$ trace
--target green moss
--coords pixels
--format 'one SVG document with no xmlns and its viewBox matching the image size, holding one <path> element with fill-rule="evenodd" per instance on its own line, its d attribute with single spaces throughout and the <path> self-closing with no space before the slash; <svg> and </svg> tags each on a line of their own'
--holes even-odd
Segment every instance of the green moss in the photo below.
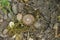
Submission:
<svg viewBox="0 0 60 40">
<path fill-rule="evenodd" d="M 6 7 L 10 13 L 12 13 L 10 3 L 8 0 L 0 0 L 0 4 L 4 13 L 6 13 L 7 9 L 6 11 Z"/>
<path fill-rule="evenodd" d="M 1 0 L 1 3 L 2 7 L 9 6 L 11 4 L 7 1 L 9 0 Z"/>
</svg>

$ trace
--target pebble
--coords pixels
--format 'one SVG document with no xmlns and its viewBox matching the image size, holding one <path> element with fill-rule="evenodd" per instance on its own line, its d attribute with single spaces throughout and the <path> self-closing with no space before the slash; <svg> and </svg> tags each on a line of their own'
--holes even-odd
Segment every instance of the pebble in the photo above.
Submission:
<svg viewBox="0 0 60 40">
<path fill-rule="evenodd" d="M 6 21 L 8 17 L 6 16 L 8 15 L 4 15 L 4 18 Z"/>
<path fill-rule="evenodd" d="M 42 38 L 42 40 L 45 40 L 45 38 Z"/>
<path fill-rule="evenodd" d="M 6 35 L 8 31 L 8 29 L 4 29 L 3 34 L 5 34 Z"/>
<path fill-rule="evenodd" d="M 17 4 L 12 3 L 12 9 L 15 14 L 17 14 L 18 10 L 17 12 Z"/>
<path fill-rule="evenodd" d="M 34 24 L 35 29 L 36 28 L 40 28 L 41 24 L 42 23 L 37 22 L 35 23 Z"/>
<path fill-rule="evenodd" d="M 3 19 L 0 19 L 0 23 L 4 22 L 3 21 Z"/>
<path fill-rule="evenodd" d="M 21 14 L 17 14 L 17 20 L 20 21 L 22 20 L 23 15 Z"/>
<path fill-rule="evenodd" d="M 56 29 L 58 28 L 58 24 L 60 23 L 55 23 L 53 28 Z"/>
<path fill-rule="evenodd" d="M 12 15 L 9 13 L 8 14 L 8 18 L 11 19 L 12 19 Z"/>
<path fill-rule="evenodd" d="M 23 10 L 24 4 L 22 3 L 18 3 L 18 12 L 22 12 Z"/>
<path fill-rule="evenodd" d="M 34 40 L 31 38 L 29 38 L 29 40 Z"/>
</svg>

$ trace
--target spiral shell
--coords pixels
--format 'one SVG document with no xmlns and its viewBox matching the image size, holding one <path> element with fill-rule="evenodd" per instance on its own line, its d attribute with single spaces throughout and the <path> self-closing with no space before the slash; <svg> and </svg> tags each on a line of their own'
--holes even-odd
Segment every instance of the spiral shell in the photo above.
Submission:
<svg viewBox="0 0 60 40">
<path fill-rule="evenodd" d="M 28 14 L 24 16 L 23 19 L 23 23 L 27 25 L 29 25 L 33 24 L 33 23 L 35 19 L 33 16 L 34 15 Z"/>
</svg>

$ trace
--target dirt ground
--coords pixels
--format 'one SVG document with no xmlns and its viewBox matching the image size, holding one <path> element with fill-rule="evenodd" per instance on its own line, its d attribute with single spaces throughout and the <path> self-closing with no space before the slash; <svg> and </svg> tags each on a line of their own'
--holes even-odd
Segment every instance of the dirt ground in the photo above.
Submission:
<svg viewBox="0 0 60 40">
<path fill-rule="evenodd" d="M 60 0 L 0 0 L 0 40 L 60 40 Z"/>
</svg>

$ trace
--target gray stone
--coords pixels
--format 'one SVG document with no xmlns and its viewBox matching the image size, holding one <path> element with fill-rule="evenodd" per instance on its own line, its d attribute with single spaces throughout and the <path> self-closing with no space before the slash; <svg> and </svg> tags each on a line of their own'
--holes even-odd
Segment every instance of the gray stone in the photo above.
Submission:
<svg viewBox="0 0 60 40">
<path fill-rule="evenodd" d="M 12 9 L 15 15 L 16 13 L 17 15 L 18 10 L 17 12 L 17 4 L 12 3 Z"/>
<path fill-rule="evenodd" d="M 18 3 L 18 12 L 22 12 L 23 10 L 24 5 L 25 7 L 24 3 Z"/>
<path fill-rule="evenodd" d="M 8 14 L 8 17 L 11 21 L 12 17 L 12 16 L 9 12 Z"/>
</svg>

